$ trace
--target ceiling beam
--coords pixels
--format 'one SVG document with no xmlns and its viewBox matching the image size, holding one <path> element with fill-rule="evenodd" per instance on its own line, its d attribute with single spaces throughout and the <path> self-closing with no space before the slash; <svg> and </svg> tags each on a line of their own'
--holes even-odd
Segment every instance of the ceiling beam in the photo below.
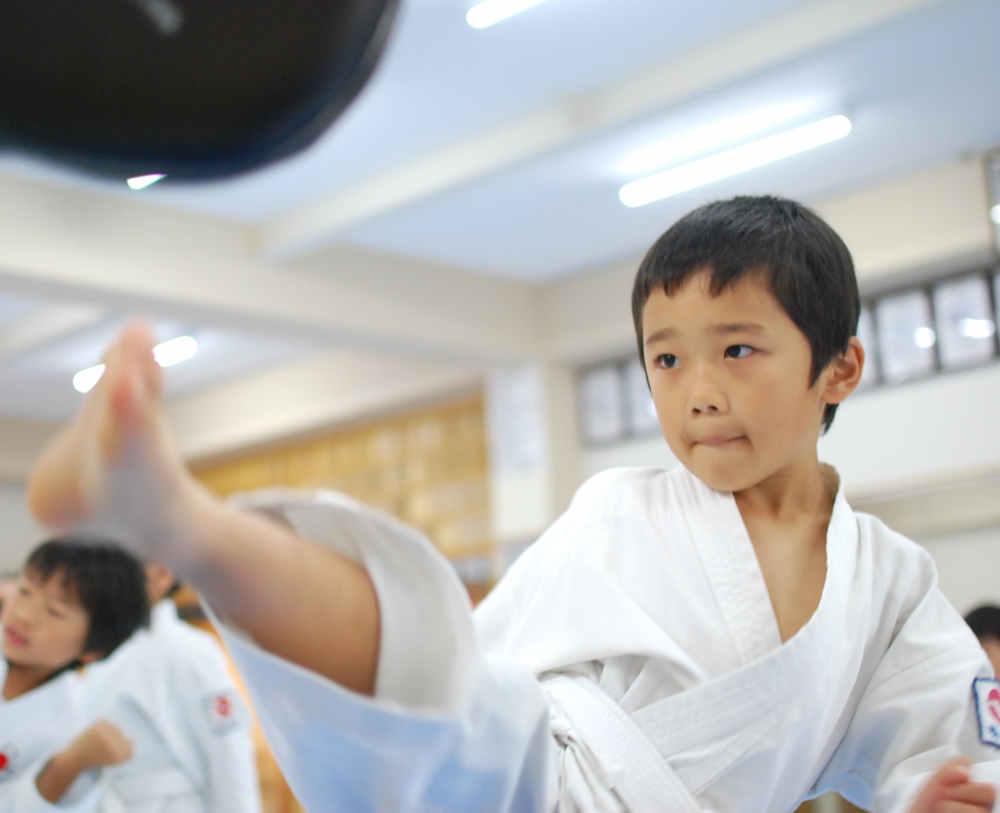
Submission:
<svg viewBox="0 0 1000 813">
<path fill-rule="evenodd" d="M 265 257 L 284 258 L 305 254 L 331 242 L 341 230 L 447 191 L 578 140 L 620 126 L 707 91 L 783 63 L 941 0 L 822 0 L 673 58 L 609 87 L 571 97 L 537 113 L 431 153 L 265 222 L 260 228 L 260 246 Z"/>
<path fill-rule="evenodd" d="M 0 330 L 0 362 L 23 354 L 98 324 L 108 316 L 105 309 L 94 307 L 68 304 L 48 306 L 19 319 Z"/>
<path fill-rule="evenodd" d="M 251 228 L 182 213 L 133 200 L 101 197 L 85 191 L 51 188 L 39 182 L 0 177 L 0 290 L 112 310 L 257 332 L 264 331 L 338 346 L 356 346 L 430 358 L 484 361 L 520 359 L 536 352 L 540 334 L 534 290 L 528 286 L 354 249 L 332 249 L 302 262 L 279 265 L 262 260 L 254 252 Z M 10 336 L 10 348 L 29 340 Z M 46 333 L 36 324 L 36 335 Z M 77 318 L 88 319 L 83 309 Z"/>
<path fill-rule="evenodd" d="M 229 383 L 219 387 L 167 402 L 166 413 L 182 453 L 187 460 L 202 460 L 339 425 L 344 425 L 422 403 L 442 400 L 444 396 L 476 390 L 481 384 L 481 371 L 470 365 L 432 363 L 371 353 L 339 350 Z"/>
</svg>

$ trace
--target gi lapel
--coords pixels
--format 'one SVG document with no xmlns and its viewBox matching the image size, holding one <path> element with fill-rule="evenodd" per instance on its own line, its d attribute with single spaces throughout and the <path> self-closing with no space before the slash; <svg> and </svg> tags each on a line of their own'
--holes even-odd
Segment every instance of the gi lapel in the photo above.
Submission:
<svg viewBox="0 0 1000 813">
<path fill-rule="evenodd" d="M 768 592 L 750 539 L 735 501 L 731 495 L 713 491 L 684 468 L 677 468 L 670 479 L 678 492 L 683 514 L 741 662 L 748 664 L 780 648 L 782 641 Z"/>
<path fill-rule="evenodd" d="M 747 666 L 633 712 L 632 719 L 665 758 L 699 745 L 707 749 L 696 768 L 683 778 L 694 794 L 726 770 L 769 731 L 778 727 L 788 728 L 810 711 L 812 704 L 835 698 L 837 678 L 849 664 L 832 664 L 839 650 L 833 643 L 841 639 L 850 611 L 848 600 L 851 579 L 856 567 L 858 530 L 856 520 L 841 494 L 837 496 L 827 535 L 827 576 L 820 603 L 811 620 L 786 643 L 770 647 Z M 698 546 L 706 539 L 706 567 L 719 590 L 727 618 L 747 601 L 740 601 L 714 533 L 728 534 L 723 541 L 741 542 L 732 529 L 734 505 L 732 498 L 717 494 L 718 500 L 699 495 L 700 510 L 691 512 L 690 523 Z M 764 588 L 769 627 L 766 636 L 778 636 L 777 627 L 758 566 L 750 587 L 750 595 Z M 722 528 L 712 529 L 709 508 L 722 518 Z M 758 634 L 746 652 L 762 648 L 766 639 Z M 750 605 L 746 611 L 763 624 L 761 609 Z M 742 544 L 751 546 L 744 528 Z M 738 629 L 746 629 L 742 620 L 734 619 Z"/>
</svg>

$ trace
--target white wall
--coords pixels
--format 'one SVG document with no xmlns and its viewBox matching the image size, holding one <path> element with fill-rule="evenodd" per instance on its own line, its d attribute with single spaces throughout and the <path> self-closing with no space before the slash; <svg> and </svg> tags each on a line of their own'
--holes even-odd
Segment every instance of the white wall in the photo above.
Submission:
<svg viewBox="0 0 1000 813">
<path fill-rule="evenodd" d="M 848 497 L 900 493 L 1000 472 L 1000 363 L 963 372 L 940 375 L 918 382 L 857 393 L 841 406 L 831 431 L 819 444 L 820 457 L 838 468 Z"/>
<path fill-rule="evenodd" d="M 47 532 L 33 520 L 27 507 L 25 489 L 19 485 L 0 483 L 0 550 L 0 575 L 18 570 L 33 547 L 48 537 Z"/>
<path fill-rule="evenodd" d="M 671 468 L 677 464 L 677 459 L 670 450 L 662 436 L 657 435 L 643 438 L 633 438 L 622 442 L 584 450 L 582 457 L 582 472 L 584 480 L 606 469 L 620 467 L 648 467 Z"/>
<path fill-rule="evenodd" d="M 939 570 L 939 584 L 943 593 L 963 615 L 983 603 L 1000 604 L 1000 525 L 977 530 L 926 538 L 919 540 L 933 556 Z"/>
</svg>

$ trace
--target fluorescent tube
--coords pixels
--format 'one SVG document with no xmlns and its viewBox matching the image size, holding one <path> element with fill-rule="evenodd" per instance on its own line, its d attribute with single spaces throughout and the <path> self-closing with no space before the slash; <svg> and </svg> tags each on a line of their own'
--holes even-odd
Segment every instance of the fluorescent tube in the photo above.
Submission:
<svg viewBox="0 0 1000 813">
<path fill-rule="evenodd" d="M 156 345 L 153 350 L 154 358 L 161 367 L 167 367 L 188 360 L 197 353 L 197 342 L 192 336 L 182 336 Z M 105 367 L 104 363 L 80 371 L 75 374 L 72 382 L 75 389 L 81 393 L 87 393 L 94 387 L 103 374 Z"/>
<path fill-rule="evenodd" d="M 75 389 L 81 393 L 87 393 L 95 386 L 103 374 L 105 367 L 104 363 L 80 371 L 74 375 L 72 382 Z"/>
<path fill-rule="evenodd" d="M 167 367 L 188 360 L 197 353 L 197 342 L 192 336 L 181 336 L 158 345 L 153 349 L 154 358 L 161 367 Z"/>
<path fill-rule="evenodd" d="M 717 181 L 773 162 L 845 137 L 851 130 L 851 124 L 847 116 L 837 115 L 661 172 L 625 185 L 620 190 L 619 197 L 626 206 L 637 207 Z"/>
<path fill-rule="evenodd" d="M 164 174 L 148 174 L 146 175 L 138 176 L 127 179 L 127 185 L 133 190 L 141 190 L 160 180 L 167 176 Z"/>
<path fill-rule="evenodd" d="M 484 0 L 469 10 L 466 16 L 467 23 L 474 28 L 479 29 L 485 28 L 538 4 L 543 0 Z"/>
</svg>

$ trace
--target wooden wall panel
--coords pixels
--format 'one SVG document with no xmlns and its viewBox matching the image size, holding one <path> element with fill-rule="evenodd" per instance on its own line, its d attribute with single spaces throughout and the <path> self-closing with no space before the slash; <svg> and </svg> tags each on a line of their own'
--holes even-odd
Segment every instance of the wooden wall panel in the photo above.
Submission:
<svg viewBox="0 0 1000 813">
<path fill-rule="evenodd" d="M 236 492 L 274 486 L 305 488 L 328 488 L 341 491 L 423 530 L 445 555 L 452 558 L 491 554 L 493 547 L 489 532 L 488 468 L 482 397 L 476 396 L 318 437 L 194 467 L 193 474 L 212 491 L 224 497 Z"/>
</svg>

